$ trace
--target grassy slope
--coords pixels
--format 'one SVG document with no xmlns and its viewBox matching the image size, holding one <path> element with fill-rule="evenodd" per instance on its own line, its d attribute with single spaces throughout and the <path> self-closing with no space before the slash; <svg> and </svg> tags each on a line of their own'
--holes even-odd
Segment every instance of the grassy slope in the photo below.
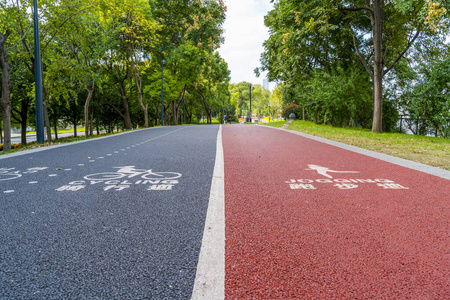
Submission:
<svg viewBox="0 0 450 300">
<path fill-rule="evenodd" d="M 302 132 L 359 147 L 422 163 L 448 170 L 450 170 L 450 139 L 437 138 L 393 133 L 387 133 L 377 134 L 365 129 L 347 128 L 338 128 L 327 125 L 318 125 L 311 122 L 299 121 L 293 121 L 288 128 L 288 129 Z M 287 122 L 277 122 L 266 124 L 270 126 L 280 127 Z"/>
</svg>

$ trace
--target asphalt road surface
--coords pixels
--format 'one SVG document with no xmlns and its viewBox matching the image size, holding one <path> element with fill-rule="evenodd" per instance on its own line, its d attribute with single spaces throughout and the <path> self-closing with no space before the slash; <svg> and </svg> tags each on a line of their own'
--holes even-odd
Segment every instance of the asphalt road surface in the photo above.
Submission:
<svg viewBox="0 0 450 300">
<path fill-rule="evenodd" d="M 203 232 L 215 157 L 218 126 L 183 127 L 155 128 L 0 160 L 0 236 L 0 299 L 190 299 Z"/>
<path fill-rule="evenodd" d="M 254 125 L 225 125 L 220 126 L 188 126 L 152 128 L 15 156 L 0 157 L 0 299 L 312 299 L 450 299 L 450 243 L 449 230 L 450 172 L 296 134 L 291 132 Z"/>
</svg>

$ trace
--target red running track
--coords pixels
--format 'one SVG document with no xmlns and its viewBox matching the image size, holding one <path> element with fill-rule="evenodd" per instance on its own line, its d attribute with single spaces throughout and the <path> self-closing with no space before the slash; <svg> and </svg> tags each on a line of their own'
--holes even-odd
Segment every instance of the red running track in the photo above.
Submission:
<svg viewBox="0 0 450 300">
<path fill-rule="evenodd" d="M 264 127 L 263 126 L 223 126 L 223 137 L 225 172 L 225 210 L 226 228 L 225 267 L 225 295 L 227 299 L 450 299 L 450 273 L 449 214 L 450 185 L 448 180 L 402 167 L 286 132 Z M 330 171 L 351 171 L 360 173 L 336 173 Z"/>
</svg>

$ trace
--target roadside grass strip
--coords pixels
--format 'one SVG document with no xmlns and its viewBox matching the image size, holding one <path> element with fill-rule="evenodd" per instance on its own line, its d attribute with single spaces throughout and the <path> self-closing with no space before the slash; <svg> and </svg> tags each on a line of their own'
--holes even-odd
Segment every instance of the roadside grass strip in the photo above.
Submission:
<svg viewBox="0 0 450 300">
<path fill-rule="evenodd" d="M 450 170 L 450 139 L 444 138 L 410 135 L 398 133 L 374 133 L 367 129 L 355 128 L 340 128 L 329 125 L 320 125 L 307 121 L 294 121 L 289 125 L 288 129 L 336 141 L 361 148 L 374 151 L 436 167 L 446 170 Z M 263 125 L 281 128 L 286 122 L 282 121 Z"/>
</svg>

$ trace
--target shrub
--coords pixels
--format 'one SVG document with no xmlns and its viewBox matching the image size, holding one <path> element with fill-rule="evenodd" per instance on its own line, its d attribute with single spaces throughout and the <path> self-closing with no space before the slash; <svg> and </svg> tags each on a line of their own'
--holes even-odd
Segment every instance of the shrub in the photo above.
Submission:
<svg viewBox="0 0 450 300">
<path fill-rule="evenodd" d="M 302 110 L 300 106 L 296 104 L 291 104 L 283 109 L 282 116 L 285 119 L 289 119 L 289 115 L 292 113 L 294 113 L 297 119 L 301 114 L 301 112 Z"/>
</svg>

